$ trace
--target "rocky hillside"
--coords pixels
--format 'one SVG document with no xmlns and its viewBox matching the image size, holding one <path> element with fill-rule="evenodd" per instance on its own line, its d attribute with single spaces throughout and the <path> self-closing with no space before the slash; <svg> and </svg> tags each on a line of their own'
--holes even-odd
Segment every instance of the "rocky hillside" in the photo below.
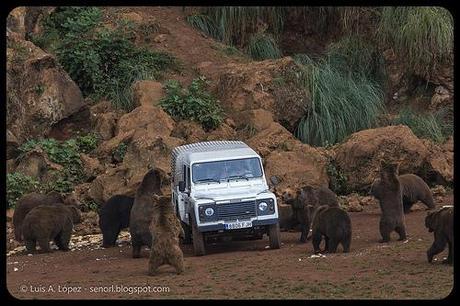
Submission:
<svg viewBox="0 0 460 306">
<path fill-rule="evenodd" d="M 199 16 L 213 17 L 210 12 L 175 7 L 95 8 L 88 9 L 42 8 L 31 10 L 20 7 L 12 11 L 8 17 L 7 82 L 8 93 L 7 138 L 8 197 L 10 207 L 21 194 L 29 190 L 75 192 L 85 209 L 93 209 L 115 194 L 132 195 L 149 167 L 158 167 L 169 173 L 170 150 L 179 145 L 205 140 L 236 139 L 244 141 L 263 156 L 267 177 L 274 191 L 279 195 L 287 188 L 297 188 L 303 185 L 328 185 L 338 193 L 365 192 L 377 174 L 379 162 L 383 159 L 399 161 L 401 173 L 417 173 L 432 185 L 439 184 L 448 186 L 453 183 L 453 139 L 448 129 L 453 117 L 438 117 L 437 113 L 448 114 L 453 104 L 452 64 L 443 60 L 429 72 L 413 71 L 396 45 L 384 45 L 373 51 L 380 55 L 385 72 L 383 86 L 369 85 L 363 79 L 332 66 L 331 62 L 311 60 L 325 55 L 348 35 L 340 23 L 320 36 L 317 25 L 304 21 L 305 28 L 296 27 L 303 16 L 291 17 L 278 34 L 280 53 L 272 58 L 262 60 L 254 55 L 246 41 L 233 41 L 205 31 L 192 21 Z M 273 23 L 261 15 L 253 29 L 248 30 L 248 38 L 273 32 Z M 371 27 L 375 26 L 368 19 L 354 21 Z M 308 44 L 293 43 L 303 37 Z M 418 113 L 413 110 L 430 109 L 429 113 Z M 364 30 L 364 38 L 371 30 Z M 166 185 L 163 192 L 170 192 Z"/>
</svg>

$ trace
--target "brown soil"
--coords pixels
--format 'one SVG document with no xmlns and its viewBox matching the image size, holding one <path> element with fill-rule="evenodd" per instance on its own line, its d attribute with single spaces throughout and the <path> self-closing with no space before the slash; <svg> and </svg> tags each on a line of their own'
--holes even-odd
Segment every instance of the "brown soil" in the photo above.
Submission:
<svg viewBox="0 0 460 306">
<path fill-rule="evenodd" d="M 447 250 L 437 256 L 437 260 L 431 265 L 426 260 L 426 251 L 433 241 L 433 237 L 424 226 L 425 210 L 418 209 L 407 215 L 408 240 L 404 242 L 396 241 L 396 234 L 389 244 L 379 244 L 378 222 L 380 213 L 378 206 L 370 205 L 362 212 L 350 213 L 353 227 L 353 236 L 351 252 L 347 254 L 330 254 L 323 257 L 312 258 L 312 243 L 302 244 L 298 242 L 299 232 L 282 232 L 282 247 L 278 250 L 268 250 L 268 239 L 216 244 L 207 247 L 208 255 L 194 258 L 191 246 L 183 246 L 185 266 L 185 273 L 176 276 L 172 267 L 166 266 L 161 267 L 157 276 L 147 276 L 148 251 L 144 251 L 144 258 L 132 259 L 130 245 L 106 249 L 87 249 L 71 252 L 55 251 L 49 254 L 15 255 L 7 258 L 7 288 L 14 297 L 22 299 L 94 299 L 98 298 L 129 299 L 199 298 L 204 299 L 222 298 L 317 299 L 341 299 L 366 298 L 389 299 L 438 299 L 446 297 L 453 288 L 453 267 L 439 263 L 447 254 Z M 106 290 L 118 291 L 116 286 L 123 286 L 124 292 L 94 292 L 94 287 L 106 286 Z M 151 286 L 152 292 L 129 293 L 134 287 Z M 453 194 L 438 202 L 439 206 L 453 204 Z M 161 293 L 153 291 L 156 286 L 169 287 Z M 80 292 L 66 293 L 72 287 Z"/>
</svg>

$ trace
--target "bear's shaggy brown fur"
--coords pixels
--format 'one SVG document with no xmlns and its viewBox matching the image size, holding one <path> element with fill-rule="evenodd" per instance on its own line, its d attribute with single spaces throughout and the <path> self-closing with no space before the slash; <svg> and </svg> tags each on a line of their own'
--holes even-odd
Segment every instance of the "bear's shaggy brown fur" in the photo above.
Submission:
<svg viewBox="0 0 460 306">
<path fill-rule="evenodd" d="M 453 264 L 454 248 L 454 244 L 453 233 L 454 235 L 453 224 L 454 209 L 451 205 L 450 207 L 444 207 L 436 211 L 429 212 L 425 220 L 425 225 L 429 230 L 429 232 L 434 232 L 434 241 L 431 247 L 427 250 L 427 254 L 428 262 L 432 262 L 434 255 L 441 253 L 445 248 L 447 243 L 449 249 L 448 250 L 448 257 L 443 263 Z"/>
<path fill-rule="evenodd" d="M 405 220 L 403 211 L 402 198 L 402 188 L 398 178 L 398 165 L 394 163 L 381 162 L 380 179 L 375 181 L 372 185 L 370 193 L 379 201 L 380 207 L 382 212 L 380 220 L 380 231 L 382 238 L 379 242 L 386 242 L 390 241 L 390 235 L 392 231 L 396 231 L 399 235 L 399 240 L 405 240 L 406 238 Z"/>
<path fill-rule="evenodd" d="M 40 205 L 53 204 L 61 204 L 63 203 L 67 205 L 77 205 L 78 203 L 73 195 L 68 196 L 64 197 L 59 193 L 53 191 L 47 194 L 34 193 L 30 193 L 23 196 L 19 199 L 16 205 L 13 216 L 13 223 L 15 238 L 17 241 L 22 242 L 22 224 L 25 217 L 32 209 Z"/>
<path fill-rule="evenodd" d="M 434 209 L 435 206 L 432 193 L 429 187 L 422 178 L 416 175 L 412 174 L 405 174 L 398 177 L 402 187 L 403 205 L 404 213 L 410 212 L 412 205 L 418 201 L 420 201 L 426 205 L 430 209 Z"/>
<path fill-rule="evenodd" d="M 155 201 L 154 210 L 150 227 L 152 237 L 152 241 L 149 262 L 149 275 L 154 275 L 159 267 L 164 264 L 168 264 L 172 266 L 176 269 L 177 274 L 183 273 L 184 268 L 183 257 L 183 253 L 179 246 L 179 236 L 184 237 L 184 232 L 180 222 L 175 213 L 173 206 L 171 202 L 171 198 L 167 196 L 155 197 Z"/>
<path fill-rule="evenodd" d="M 322 205 L 326 205 L 330 207 L 339 207 L 337 197 L 334 192 L 329 189 L 328 187 L 322 186 L 318 188 L 314 188 L 310 186 L 306 186 L 294 193 L 292 190 L 288 189 L 282 195 L 284 202 L 292 206 L 292 224 L 300 223 L 301 233 L 300 242 L 306 242 L 311 223 L 311 216 L 318 207 Z"/>
<path fill-rule="evenodd" d="M 80 222 L 81 218 L 81 214 L 77 207 L 70 205 L 62 205 L 41 205 L 32 209 L 25 217 L 22 226 L 22 230 L 27 251 L 30 252 L 35 252 L 36 243 L 38 242 L 42 252 L 50 252 L 49 241 L 53 239 L 59 249 L 64 251 L 69 250 L 68 246 L 73 228 L 73 225 Z"/>
<path fill-rule="evenodd" d="M 131 236 L 131 241 L 133 250 L 132 254 L 133 258 L 139 258 L 142 245 L 151 246 L 152 238 L 149 228 L 152 218 L 154 210 L 154 195 L 158 195 L 161 194 L 161 188 L 165 181 L 166 175 L 161 169 L 152 169 L 146 173 L 141 183 L 137 189 L 133 205 L 130 214 L 129 228 Z"/>
<path fill-rule="evenodd" d="M 343 252 L 349 252 L 350 248 L 352 231 L 351 226 L 351 221 L 347 213 L 339 207 L 332 207 L 325 205 L 318 207 L 313 215 L 312 228 L 312 242 L 315 254 L 320 252 L 319 248 L 323 235 L 325 239 L 325 251 L 329 253 L 335 253 L 339 244 L 342 244 Z"/>
</svg>

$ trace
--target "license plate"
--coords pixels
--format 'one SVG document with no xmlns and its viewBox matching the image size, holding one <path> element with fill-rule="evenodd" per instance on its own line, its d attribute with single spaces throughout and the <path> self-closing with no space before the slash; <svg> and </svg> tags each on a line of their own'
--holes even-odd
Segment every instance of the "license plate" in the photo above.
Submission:
<svg viewBox="0 0 460 306">
<path fill-rule="evenodd" d="M 238 222 L 226 223 L 224 224 L 224 228 L 228 230 L 239 229 L 243 228 L 247 228 L 252 227 L 252 221 L 240 221 L 242 222 Z"/>
</svg>

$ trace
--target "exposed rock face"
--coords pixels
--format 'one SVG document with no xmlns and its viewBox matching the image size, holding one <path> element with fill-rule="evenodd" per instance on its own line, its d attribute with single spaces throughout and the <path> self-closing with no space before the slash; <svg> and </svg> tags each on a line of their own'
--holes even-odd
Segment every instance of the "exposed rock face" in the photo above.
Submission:
<svg viewBox="0 0 460 306">
<path fill-rule="evenodd" d="M 277 60 L 269 60 L 240 64 L 230 63 L 219 68 L 221 72 L 217 84 L 217 91 L 224 110 L 228 111 L 229 116 L 238 124 L 242 115 L 257 123 L 256 125 L 265 124 L 264 121 L 253 120 L 256 117 L 262 116 L 266 118 L 268 113 L 263 114 L 261 110 L 265 110 L 272 114 L 274 120 L 288 125 L 297 123 L 304 114 L 304 107 L 306 102 L 301 99 L 292 99 L 289 104 L 289 108 L 286 107 L 286 100 L 275 98 L 276 92 L 273 88 L 273 79 L 285 74 L 286 71 L 295 70 L 297 66 L 290 56 Z M 288 126 L 289 130 L 294 126 Z M 254 111 L 248 112 L 241 113 L 244 111 Z"/>
<path fill-rule="evenodd" d="M 130 196 L 134 196 L 137 187 L 140 183 L 145 174 L 151 168 L 158 168 L 169 174 L 170 170 L 170 156 L 171 150 L 175 147 L 186 143 L 182 139 L 171 136 L 175 126 L 174 120 L 159 107 L 143 105 L 124 115 L 118 120 L 117 127 L 117 133 L 115 137 L 102 143 L 98 149 L 99 154 L 103 154 L 110 156 L 122 142 L 127 143 L 126 152 L 122 162 L 115 168 L 108 168 L 104 174 L 98 176 L 92 183 L 88 193 L 91 198 L 98 203 L 106 202 L 110 197 L 116 194 L 122 194 Z M 163 192 L 169 192 L 169 186 L 165 186 Z"/>
<path fill-rule="evenodd" d="M 46 153 L 40 148 L 36 148 L 28 152 L 22 157 L 20 158 L 16 167 L 15 171 L 23 173 L 23 174 L 34 178 L 40 181 L 46 180 L 48 178 L 48 174 L 49 170 L 62 170 L 63 167 L 60 165 L 50 161 Z"/>
<path fill-rule="evenodd" d="M 449 162 L 450 158 L 448 152 L 444 152 L 439 146 L 433 144 L 429 141 L 422 140 L 416 137 L 408 126 L 398 125 L 360 131 L 351 135 L 346 141 L 338 145 L 334 149 L 335 159 L 336 163 L 345 174 L 347 178 L 347 185 L 350 190 L 364 190 L 370 186 L 374 179 L 378 177 L 379 169 L 379 164 L 382 159 L 400 163 L 399 171 L 401 174 L 408 173 L 413 173 L 419 175 L 426 180 L 428 176 L 436 176 L 447 181 L 452 181 L 453 161 Z"/>
<path fill-rule="evenodd" d="M 181 121 L 177 123 L 177 124 L 171 135 L 175 137 L 184 139 L 187 143 L 192 143 L 201 141 L 206 139 L 207 136 L 201 125 L 195 122 L 191 121 Z"/>
<path fill-rule="evenodd" d="M 319 150 L 316 149 L 305 144 L 300 144 L 292 151 L 273 151 L 265 160 L 265 169 L 266 177 L 276 176 L 280 182 L 276 185 L 275 190 L 280 195 L 287 187 L 295 190 L 307 185 L 314 187 L 324 186 L 328 186 L 329 180 L 326 169 L 327 163 L 327 158 L 322 155 Z"/>
<path fill-rule="evenodd" d="M 263 157 L 266 156 L 276 149 L 286 150 L 294 143 L 300 143 L 300 141 L 296 140 L 292 134 L 282 126 L 278 123 L 274 122 L 270 122 L 272 123 L 265 129 L 257 133 L 252 137 L 247 140 L 247 144 L 250 146 Z"/>
<path fill-rule="evenodd" d="M 63 69 L 58 64 L 55 57 L 46 53 L 28 41 L 9 39 L 8 43 L 7 56 L 7 84 L 8 94 L 7 109 L 8 113 L 7 120 L 7 125 L 20 143 L 26 138 L 35 138 L 46 135 L 54 124 L 80 110 L 85 104 L 80 90 Z"/>
<path fill-rule="evenodd" d="M 149 80 L 136 81 L 132 86 L 133 90 L 133 100 L 136 106 L 151 105 L 155 106 L 159 105 L 159 101 L 165 94 L 163 86 L 160 82 Z"/>
</svg>

